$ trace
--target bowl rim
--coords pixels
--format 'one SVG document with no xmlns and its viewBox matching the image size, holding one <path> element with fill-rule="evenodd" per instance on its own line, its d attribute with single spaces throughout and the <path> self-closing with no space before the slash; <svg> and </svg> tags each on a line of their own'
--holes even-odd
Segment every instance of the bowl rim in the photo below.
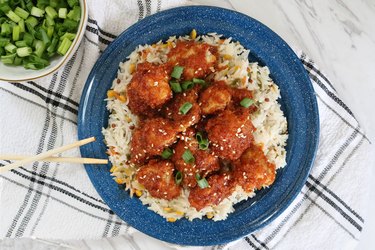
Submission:
<svg viewBox="0 0 375 250">
<path fill-rule="evenodd" d="M 3 81 L 21 82 L 25 81 L 29 81 L 41 78 L 51 74 L 58 70 L 61 67 L 69 60 L 78 47 L 77 46 L 81 41 L 84 34 L 83 30 L 84 30 L 87 24 L 88 17 L 87 4 L 86 0 L 82 0 L 82 6 L 81 4 L 83 14 L 80 22 L 79 29 L 75 38 L 70 48 L 65 56 L 60 59 L 60 62 L 44 74 L 38 76 L 25 78 L 2 78 L 0 75 L 0 80 Z"/>
</svg>

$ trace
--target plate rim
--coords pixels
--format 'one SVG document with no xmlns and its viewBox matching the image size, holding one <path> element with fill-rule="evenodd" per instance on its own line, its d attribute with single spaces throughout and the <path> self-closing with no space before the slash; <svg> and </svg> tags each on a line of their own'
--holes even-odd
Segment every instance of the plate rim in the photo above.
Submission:
<svg viewBox="0 0 375 250">
<path fill-rule="evenodd" d="M 320 123 L 318 105 L 312 83 L 308 75 L 306 70 L 295 53 L 285 41 L 276 33 L 264 24 L 251 17 L 236 11 L 231 10 L 218 7 L 199 5 L 201 6 L 185 6 L 173 8 L 156 13 L 141 20 L 132 25 L 122 32 L 102 53 L 92 68 L 88 76 L 84 87 L 82 91 L 78 115 L 78 137 L 82 140 L 82 131 L 80 126 L 83 122 L 82 114 L 87 105 L 86 103 L 90 94 L 90 90 L 95 79 L 95 73 L 100 67 L 100 62 L 104 61 L 109 57 L 116 47 L 116 41 L 120 38 L 124 36 L 150 20 L 156 19 L 160 16 L 167 15 L 172 12 L 188 9 L 209 9 L 213 11 L 226 11 L 232 14 L 239 15 L 263 27 L 274 36 L 276 36 L 281 41 L 292 56 L 298 60 L 297 66 L 303 74 L 305 81 L 309 83 L 306 87 L 308 88 L 311 95 L 309 101 L 309 107 L 311 107 L 314 114 L 314 123 L 312 127 L 316 130 L 315 131 L 312 136 L 314 140 L 310 143 L 313 145 L 309 147 L 310 154 L 306 160 L 308 162 L 308 168 L 305 168 L 303 172 L 300 173 L 303 177 L 299 184 L 295 185 L 293 190 L 299 190 L 294 192 L 290 195 L 285 197 L 283 203 L 283 207 L 272 214 L 267 220 L 260 223 L 256 230 L 258 230 L 269 224 L 290 206 L 300 192 L 307 179 L 315 160 L 317 151 L 319 145 Z M 206 246 L 226 243 L 240 238 L 254 231 L 254 230 L 242 235 L 235 237 L 231 237 L 223 239 L 219 239 L 213 242 L 200 242 L 200 244 L 196 244 L 196 242 L 186 242 L 167 239 L 166 237 L 161 237 L 157 234 L 147 233 L 123 219 L 120 215 L 119 217 L 123 220 L 138 230 L 143 232 L 157 239 L 176 244 L 184 244 L 196 246 Z M 100 195 L 97 187 L 93 184 L 96 182 L 92 179 L 90 165 L 85 165 L 86 172 L 95 188 L 104 201 L 106 199 Z M 81 154 L 85 153 L 81 147 Z"/>
</svg>

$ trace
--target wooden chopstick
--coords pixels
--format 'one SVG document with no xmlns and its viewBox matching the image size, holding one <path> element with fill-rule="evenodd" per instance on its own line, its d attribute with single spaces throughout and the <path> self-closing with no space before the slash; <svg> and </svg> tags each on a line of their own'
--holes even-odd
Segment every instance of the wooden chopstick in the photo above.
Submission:
<svg viewBox="0 0 375 250">
<path fill-rule="evenodd" d="M 5 172 L 19 167 L 32 162 L 39 161 L 52 156 L 66 151 L 74 148 L 79 147 L 94 141 L 96 140 L 95 137 L 91 137 L 76 142 L 71 144 L 67 145 L 54 149 L 45 152 L 25 159 L 4 166 L 0 168 L 0 173 L 4 173 Z"/>
<path fill-rule="evenodd" d="M 48 157 L 38 161 L 50 162 L 54 162 L 71 163 L 90 164 L 107 164 L 109 160 L 105 159 L 87 158 L 63 157 L 57 157 L 51 156 L 53 157 Z M 10 155 L 6 154 L 8 155 L 0 155 L 0 159 L 3 160 L 22 160 L 31 157 L 30 155 Z"/>
</svg>

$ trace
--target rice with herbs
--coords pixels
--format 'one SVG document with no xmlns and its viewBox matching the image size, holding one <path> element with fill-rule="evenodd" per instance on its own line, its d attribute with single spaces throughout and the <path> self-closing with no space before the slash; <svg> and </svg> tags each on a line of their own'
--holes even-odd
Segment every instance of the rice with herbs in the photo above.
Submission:
<svg viewBox="0 0 375 250">
<path fill-rule="evenodd" d="M 205 216 L 216 221 L 226 219 L 229 213 L 234 211 L 233 205 L 254 196 L 255 192 L 247 193 L 238 185 L 234 192 L 215 206 L 208 206 L 198 211 L 190 205 L 188 200 L 189 190 L 183 189 L 179 197 L 170 201 L 152 197 L 135 178 L 136 168 L 133 164 L 127 164 L 130 154 L 130 144 L 132 136 L 132 129 L 138 125 L 138 119 L 136 115 L 132 114 L 128 106 L 128 99 L 126 95 L 126 88 L 132 79 L 132 75 L 138 63 L 147 62 L 160 64 L 166 62 L 168 53 L 178 40 L 191 40 L 190 36 L 171 37 L 163 44 L 162 40 L 155 44 L 138 46 L 135 51 L 131 53 L 125 62 L 120 63 L 117 78 L 113 81 L 112 89 L 108 91 L 107 107 L 110 112 L 108 128 L 102 128 L 108 148 L 109 158 L 113 166 L 110 170 L 115 181 L 119 184 L 124 184 L 125 190 L 129 191 L 132 197 L 135 193 L 144 205 L 148 205 L 149 209 L 161 215 L 171 222 L 184 217 L 191 220 Z M 285 149 L 287 137 L 287 121 L 277 101 L 280 96 L 279 88 L 272 80 L 269 75 L 269 69 L 248 61 L 249 50 L 245 49 L 239 42 L 235 42 L 230 38 L 224 40 L 221 36 L 215 33 L 199 36 L 193 39 L 197 42 L 204 42 L 218 47 L 219 67 L 224 69 L 214 72 L 210 77 L 218 81 L 223 80 L 233 87 L 244 88 L 253 91 L 255 104 L 259 107 L 257 111 L 251 114 L 251 120 L 255 128 L 254 137 L 255 142 L 263 146 L 263 150 L 268 160 L 276 165 L 276 169 L 286 166 L 286 153 Z M 147 56 L 143 58 L 141 51 L 148 51 Z"/>
</svg>

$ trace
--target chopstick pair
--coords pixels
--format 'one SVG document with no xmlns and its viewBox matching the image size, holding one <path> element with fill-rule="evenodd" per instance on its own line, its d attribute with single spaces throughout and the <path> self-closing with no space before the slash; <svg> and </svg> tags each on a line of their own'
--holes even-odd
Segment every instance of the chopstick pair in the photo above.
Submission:
<svg viewBox="0 0 375 250">
<path fill-rule="evenodd" d="M 13 163 L 0 167 L 0 173 L 3 173 L 19 167 L 29 163 L 37 161 L 62 162 L 76 163 L 91 164 L 107 164 L 108 160 L 104 159 L 86 158 L 59 157 L 54 157 L 54 155 L 61 153 L 74 148 L 79 147 L 84 145 L 96 141 L 95 137 L 91 137 L 76 142 L 71 144 L 67 145 L 54 149 L 45 152 L 34 156 L 7 155 L 0 155 L 0 159 L 5 160 L 20 160 Z"/>
</svg>

